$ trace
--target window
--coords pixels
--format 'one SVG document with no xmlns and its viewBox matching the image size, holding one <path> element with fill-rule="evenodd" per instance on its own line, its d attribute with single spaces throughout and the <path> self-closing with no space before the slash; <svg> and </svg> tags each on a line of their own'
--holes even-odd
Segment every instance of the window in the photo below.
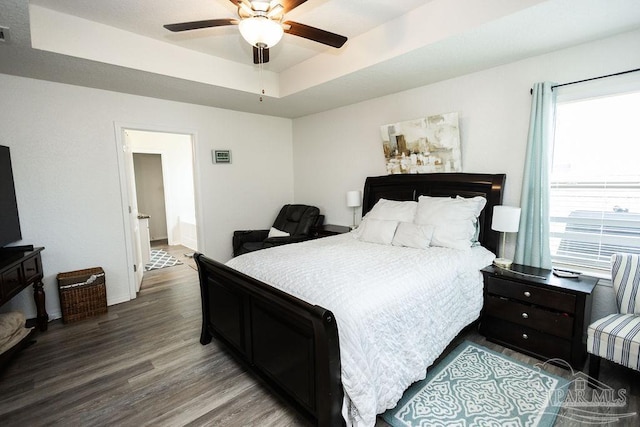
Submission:
<svg viewBox="0 0 640 427">
<path fill-rule="evenodd" d="M 610 255 L 615 252 L 640 253 L 640 115 L 640 92 L 635 92 L 574 101 L 558 102 L 551 178 L 550 223 L 551 252 L 554 265 L 579 270 L 610 270 Z"/>
</svg>

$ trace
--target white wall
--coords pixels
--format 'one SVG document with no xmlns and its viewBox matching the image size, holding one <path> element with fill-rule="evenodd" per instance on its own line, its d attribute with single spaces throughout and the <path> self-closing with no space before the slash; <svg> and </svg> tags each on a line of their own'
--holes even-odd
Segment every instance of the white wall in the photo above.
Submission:
<svg viewBox="0 0 640 427">
<path fill-rule="evenodd" d="M 379 127 L 386 124 L 435 114 L 458 111 L 460 118 L 463 171 L 475 173 L 507 173 L 504 204 L 519 205 L 531 100 L 529 91 L 533 83 L 543 81 L 567 82 L 637 68 L 640 49 L 640 30 L 607 39 L 505 65 L 453 79 L 345 107 L 296 119 L 293 123 L 294 161 L 294 192 L 296 201 L 318 205 L 326 216 L 326 223 L 351 225 L 351 210 L 346 206 L 345 195 L 348 190 L 362 189 L 366 177 L 386 174 Z M 512 242 L 506 253 L 512 253 Z M 636 73 L 635 78 L 640 79 L 640 73 Z"/>
<path fill-rule="evenodd" d="M 60 316 L 56 282 L 56 273 L 102 265 L 106 273 L 108 304 L 129 300 L 128 268 L 125 247 L 125 226 L 120 189 L 118 157 L 114 122 L 131 128 L 171 130 L 195 135 L 196 189 L 204 239 L 199 249 L 214 258 L 225 261 L 232 256 L 231 237 L 233 229 L 269 226 L 281 205 L 293 200 L 291 120 L 179 103 L 5 75 L 0 75 L 0 144 L 10 146 L 24 244 L 44 245 L 43 260 L 47 309 L 52 318 Z M 31 290 L 26 290 L 1 309 L 20 309 L 29 317 L 36 316 Z M 233 165 L 214 165 L 211 161 L 211 149 L 233 150 Z"/>
<path fill-rule="evenodd" d="M 162 168 L 165 200 L 166 226 L 168 243 L 172 245 L 185 244 L 181 235 L 180 225 L 182 220 L 195 224 L 196 213 L 195 208 L 195 196 L 193 174 L 193 153 L 190 135 L 132 130 L 126 130 L 132 153 L 153 153 L 162 155 Z M 151 217 L 150 224 L 155 219 Z M 191 248 L 197 251 L 197 246 Z M 142 195 L 138 194 L 139 201 Z M 150 215 L 150 212 L 142 212 Z"/>
</svg>

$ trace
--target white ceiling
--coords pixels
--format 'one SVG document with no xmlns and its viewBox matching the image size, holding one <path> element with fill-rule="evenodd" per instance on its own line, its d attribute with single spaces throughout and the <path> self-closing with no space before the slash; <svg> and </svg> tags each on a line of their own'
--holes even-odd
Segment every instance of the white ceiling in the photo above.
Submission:
<svg viewBox="0 0 640 427">
<path fill-rule="evenodd" d="M 163 28 L 164 24 L 219 18 L 238 18 L 236 7 L 230 0 L 184 0 L 176 1 L 140 0 L 117 0 L 97 1 L 75 0 L 33 0 L 29 3 L 50 9 L 177 45 L 181 47 L 224 58 L 247 65 L 252 63 L 251 48 L 240 36 L 236 26 L 222 27 L 175 33 L 170 32 Z M 309 0 L 287 14 L 286 19 L 310 25 L 336 33 L 356 36 L 425 4 L 429 0 L 340 0 Z M 273 60 L 268 65 L 269 69 L 279 72 L 322 52 L 332 48 L 287 34 L 282 42 L 272 50 Z"/>
<path fill-rule="evenodd" d="M 346 36 L 350 40 L 339 50 L 287 34 L 271 51 L 271 61 L 261 70 L 252 64 L 251 47 L 240 38 L 236 25 L 177 33 L 166 31 L 162 24 L 208 19 L 237 17 L 235 7 L 229 0 L 31 0 L 3 0 L 0 4 L 0 26 L 9 27 L 9 40 L 0 45 L 0 73 L 4 73 L 179 101 L 285 117 L 297 117 L 412 88 L 547 52 L 640 28 L 640 0 L 310 0 L 288 13 L 285 18 Z M 264 102 L 259 102 L 260 89 L 265 89 Z"/>
</svg>

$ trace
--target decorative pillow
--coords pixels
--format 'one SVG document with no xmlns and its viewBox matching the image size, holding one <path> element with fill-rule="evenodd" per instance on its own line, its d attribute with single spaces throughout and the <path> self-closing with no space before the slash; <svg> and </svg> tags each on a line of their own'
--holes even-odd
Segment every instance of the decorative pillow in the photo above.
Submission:
<svg viewBox="0 0 640 427">
<path fill-rule="evenodd" d="M 398 221 L 369 218 L 365 224 L 361 224 L 359 228 L 361 231 L 358 237 L 360 240 L 368 242 L 388 245 L 392 243 L 396 229 L 398 225 Z"/>
<path fill-rule="evenodd" d="M 392 245 L 409 247 L 421 249 L 425 249 L 429 247 L 435 227 L 431 225 L 420 225 L 408 222 L 400 222 L 393 238 Z"/>
<path fill-rule="evenodd" d="M 416 216 L 415 223 L 422 225 L 431 225 L 435 227 L 430 245 L 448 247 L 456 249 L 465 249 L 470 248 L 475 235 L 477 219 L 486 204 L 486 198 L 479 196 L 468 198 L 460 198 L 420 196 Z"/>
<path fill-rule="evenodd" d="M 283 231 L 277 229 L 273 227 L 271 227 L 269 232 L 268 234 L 268 238 L 275 237 L 285 237 L 290 236 L 290 233 Z"/>
</svg>

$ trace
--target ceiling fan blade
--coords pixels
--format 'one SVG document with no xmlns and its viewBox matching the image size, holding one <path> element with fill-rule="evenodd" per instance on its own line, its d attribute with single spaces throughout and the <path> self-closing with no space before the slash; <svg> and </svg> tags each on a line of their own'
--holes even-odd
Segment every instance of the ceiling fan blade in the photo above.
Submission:
<svg viewBox="0 0 640 427">
<path fill-rule="evenodd" d="M 299 6 L 307 1 L 308 0 L 281 0 L 279 3 L 284 7 L 284 11 L 285 13 Z"/>
<path fill-rule="evenodd" d="M 223 26 L 232 25 L 236 25 L 240 22 L 236 19 L 214 19 L 212 20 L 206 20 L 189 22 L 164 25 L 164 28 L 174 32 L 178 32 L 206 28 Z"/>
<path fill-rule="evenodd" d="M 263 64 L 269 62 L 269 49 L 267 48 L 258 48 L 254 46 L 253 49 L 253 63 L 256 64 Z"/>
<path fill-rule="evenodd" d="M 284 32 L 318 42 L 332 47 L 341 48 L 348 39 L 346 37 L 320 29 L 302 24 L 291 21 L 284 22 L 285 26 Z"/>
</svg>

